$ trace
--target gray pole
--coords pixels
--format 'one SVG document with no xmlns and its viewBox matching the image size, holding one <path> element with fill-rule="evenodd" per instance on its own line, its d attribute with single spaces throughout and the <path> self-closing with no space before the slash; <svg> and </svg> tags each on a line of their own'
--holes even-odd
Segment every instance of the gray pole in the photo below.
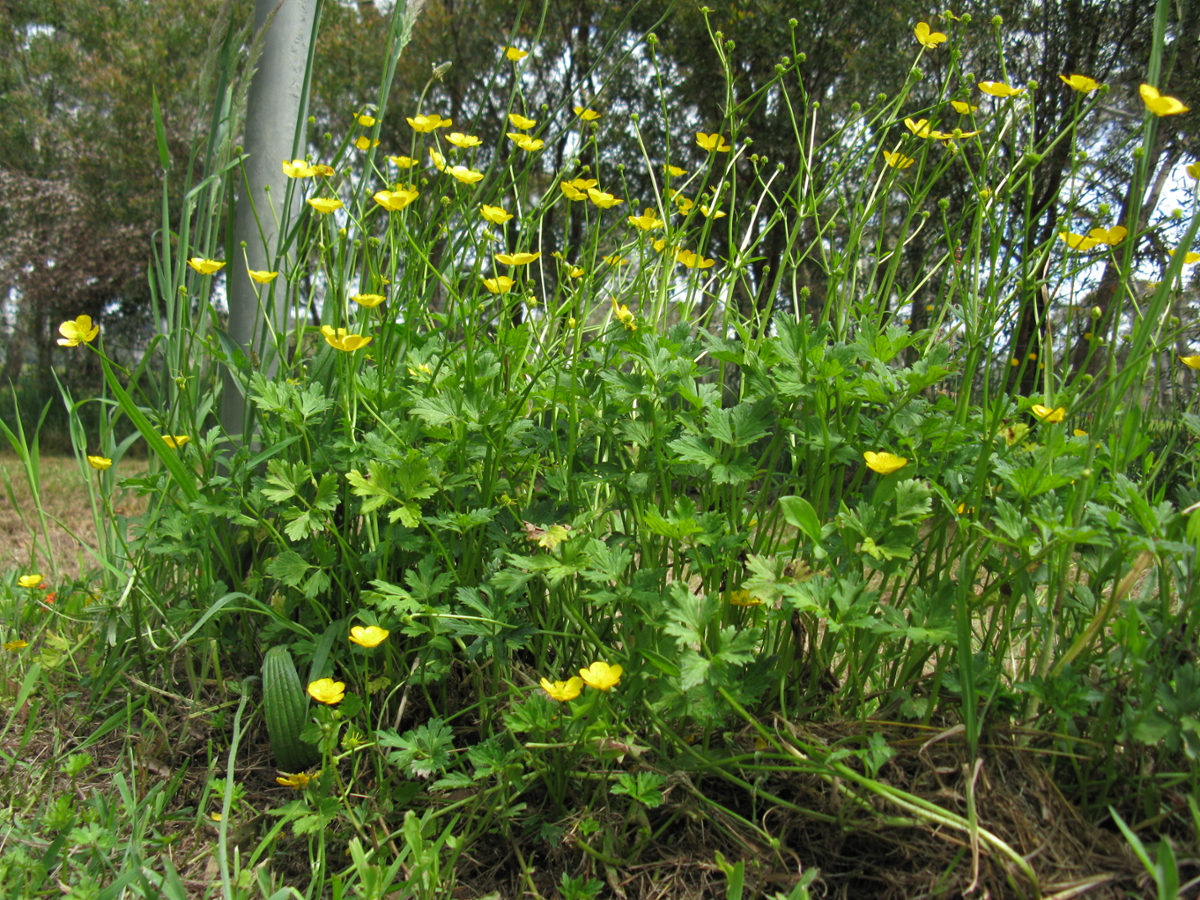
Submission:
<svg viewBox="0 0 1200 900">
<path fill-rule="evenodd" d="M 241 184 L 236 209 L 234 253 L 239 255 L 243 241 L 250 270 L 283 269 L 282 260 L 275 259 L 279 241 L 277 221 L 296 221 L 300 207 L 300 190 L 294 190 L 291 211 L 282 210 L 288 179 L 282 172 L 281 161 L 304 156 L 306 128 L 296 126 L 306 115 L 305 75 L 318 0 L 255 0 L 255 30 L 263 28 L 274 11 L 248 95 L 244 131 L 245 169 L 249 190 Z M 270 376 L 277 364 L 271 333 L 278 334 L 285 347 L 288 324 L 288 290 L 283 271 L 269 286 L 252 283 L 240 258 L 235 256 L 228 261 L 229 338 L 245 352 L 247 370 L 255 365 Z M 232 438 L 249 439 L 250 420 L 238 380 L 230 369 L 225 370 L 220 412 L 222 428 Z"/>
</svg>

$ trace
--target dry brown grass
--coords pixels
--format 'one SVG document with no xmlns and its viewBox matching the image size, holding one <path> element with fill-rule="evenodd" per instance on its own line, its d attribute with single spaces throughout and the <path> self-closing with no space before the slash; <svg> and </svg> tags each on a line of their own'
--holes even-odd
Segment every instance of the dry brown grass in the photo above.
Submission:
<svg viewBox="0 0 1200 900">
<path fill-rule="evenodd" d="M 37 491 L 30 485 L 23 463 L 13 453 L 0 454 L 0 571 L 35 571 L 76 578 L 97 566 L 88 549 L 96 547 L 96 532 L 85 479 L 96 476 L 92 471 L 82 472 L 73 456 L 44 456 L 40 459 Z M 144 507 L 144 501 L 127 491 L 118 491 L 113 508 L 122 515 L 137 515 Z M 121 461 L 122 475 L 140 474 L 147 467 L 144 460 L 126 459 Z M 46 527 L 44 535 L 37 507 L 39 498 L 46 518 Z"/>
</svg>

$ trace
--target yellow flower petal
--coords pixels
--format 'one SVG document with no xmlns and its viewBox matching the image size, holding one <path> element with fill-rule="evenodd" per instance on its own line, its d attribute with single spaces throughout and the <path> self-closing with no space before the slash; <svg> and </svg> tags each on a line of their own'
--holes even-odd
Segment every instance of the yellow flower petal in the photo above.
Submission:
<svg viewBox="0 0 1200 900">
<path fill-rule="evenodd" d="M 372 293 L 360 293 L 350 296 L 352 300 L 364 308 L 375 308 L 384 302 L 385 298 L 383 295 Z"/>
<path fill-rule="evenodd" d="M 544 141 L 530 136 L 518 133 L 506 133 L 506 136 L 509 138 L 521 149 L 528 152 L 533 152 L 544 147 Z"/>
<path fill-rule="evenodd" d="M 44 575 L 40 573 L 34 573 L 18 577 L 17 584 L 23 588 L 36 588 L 40 586 L 44 580 Z"/>
<path fill-rule="evenodd" d="M 502 264 L 512 266 L 517 266 L 526 265 L 535 261 L 542 255 L 541 252 L 532 253 L 526 252 L 520 252 L 513 254 L 496 254 L 495 259 Z"/>
<path fill-rule="evenodd" d="M 303 178 L 312 177 L 315 173 L 314 167 L 302 159 L 291 160 L 283 160 L 282 165 L 282 171 L 287 177 L 294 178 Z"/>
<path fill-rule="evenodd" d="M 618 683 L 623 673 L 621 665 L 611 666 L 606 662 L 598 661 L 593 663 L 586 669 L 581 669 L 579 674 L 584 683 L 593 688 L 604 691 L 608 691 Z"/>
<path fill-rule="evenodd" d="M 365 136 L 360 136 L 354 140 L 354 146 L 361 151 L 365 151 L 380 144 L 380 139 L 375 139 L 373 140 Z"/>
<path fill-rule="evenodd" d="M 653 208 L 646 208 L 644 212 L 641 216 L 628 216 L 627 219 L 629 223 L 644 231 L 654 230 L 660 228 L 665 224 L 663 220 L 658 219 Z"/>
<path fill-rule="evenodd" d="M 1083 93 L 1088 93 L 1097 90 L 1101 85 L 1093 79 L 1083 75 L 1075 74 L 1068 76 L 1059 74 L 1061 80 L 1074 90 Z"/>
<path fill-rule="evenodd" d="M 459 181 L 466 184 L 472 184 L 476 183 L 484 178 L 484 174 L 461 165 L 456 165 L 446 169 L 445 172 L 451 175 Z"/>
<path fill-rule="evenodd" d="M 481 207 L 481 214 L 486 220 L 495 224 L 503 225 L 514 217 L 509 213 L 501 207 L 484 204 Z"/>
<path fill-rule="evenodd" d="M 450 143 L 458 147 L 465 149 L 478 146 L 483 142 L 478 137 L 457 132 L 453 132 L 446 136 L 446 140 Z"/>
<path fill-rule="evenodd" d="M 575 676 L 566 681 L 559 681 L 551 682 L 545 678 L 540 679 L 540 686 L 551 699 L 560 702 L 566 702 L 578 697 L 582 690 L 584 682 L 582 678 Z"/>
<path fill-rule="evenodd" d="M 350 630 L 349 640 L 354 643 L 365 648 L 374 648 L 388 638 L 390 631 L 374 625 L 370 626 L 353 626 Z"/>
<path fill-rule="evenodd" d="M 414 167 L 419 162 L 415 159 L 407 156 L 388 156 L 387 158 L 398 167 L 406 169 Z"/>
<path fill-rule="evenodd" d="M 307 693 L 318 702 L 329 705 L 333 705 L 343 701 L 345 694 L 345 683 L 329 678 L 322 678 L 310 683 L 307 687 Z"/>
<path fill-rule="evenodd" d="M 905 156 L 898 152 L 884 151 L 882 154 L 888 166 L 897 169 L 904 169 L 910 167 L 915 163 L 915 159 Z"/>
<path fill-rule="evenodd" d="M 724 137 L 718 133 L 707 134 L 705 133 L 696 133 L 696 144 L 708 152 L 730 152 L 731 146 L 726 141 Z"/>
<path fill-rule="evenodd" d="M 528 52 L 511 46 L 506 48 L 505 53 L 508 60 L 516 62 L 528 56 Z"/>
<path fill-rule="evenodd" d="M 1032 414 L 1040 420 L 1049 423 L 1059 423 L 1063 421 L 1067 412 L 1065 407 L 1050 408 L 1041 404 L 1034 404 L 1031 408 Z"/>
<path fill-rule="evenodd" d="M 380 191 L 374 194 L 373 198 L 378 204 L 391 211 L 401 211 L 410 204 L 420 195 L 416 189 L 411 188 L 399 188 L 395 191 Z"/>
<path fill-rule="evenodd" d="M 866 451 L 863 455 L 866 463 L 869 468 L 879 474 L 888 475 L 907 465 L 907 459 L 888 452 L 878 452 Z"/>
<path fill-rule="evenodd" d="M 89 343 L 97 337 L 99 332 L 98 326 L 94 325 L 90 316 L 82 315 L 71 321 L 63 322 L 59 327 L 59 332 L 62 337 L 57 340 L 58 345 L 71 347 L 77 346 L 81 343 Z"/>
<path fill-rule="evenodd" d="M 612 194 L 598 190 L 597 188 L 587 188 L 587 197 L 596 205 L 604 209 L 608 209 L 625 201 L 621 199 L 617 198 Z"/>
<path fill-rule="evenodd" d="M 324 215 L 327 215 L 343 207 L 343 203 L 339 199 L 333 198 L 310 198 L 306 202 L 318 212 Z"/>
<path fill-rule="evenodd" d="M 279 275 L 278 271 L 254 270 L 247 269 L 248 276 L 255 282 L 261 284 L 269 284 Z"/>
<path fill-rule="evenodd" d="M 1006 98 L 1016 96 L 1025 92 L 1024 88 L 1017 89 L 1012 87 L 1005 83 L 993 81 L 985 81 L 978 83 L 979 89 L 985 93 L 1000 98 Z"/>
<path fill-rule="evenodd" d="M 573 110 L 575 114 L 585 121 L 593 121 L 601 117 L 601 113 L 591 109 L 585 108 L 581 106 L 575 106 Z"/>
<path fill-rule="evenodd" d="M 206 275 L 213 274 L 225 266 L 225 262 L 197 257 L 193 257 L 188 260 L 188 264 L 192 269 L 198 273 Z"/>
<path fill-rule="evenodd" d="M 165 434 L 160 436 L 166 445 L 173 449 L 180 449 L 191 440 L 189 435 L 169 435 Z"/>
<path fill-rule="evenodd" d="M 407 117 L 406 120 L 414 130 L 420 133 L 428 133 L 433 131 L 437 128 L 448 128 L 453 124 L 451 119 L 443 119 L 439 114 L 431 114 L 426 116 Z"/>
<path fill-rule="evenodd" d="M 536 126 L 536 120 L 530 119 L 516 113 L 509 113 L 508 118 L 512 125 L 517 128 L 527 130 Z"/>
<path fill-rule="evenodd" d="M 1200 370 L 1200 355 L 1192 355 L 1190 356 L 1183 356 L 1179 357 L 1181 362 L 1182 362 L 1189 368 L 1196 370 Z"/>
<path fill-rule="evenodd" d="M 489 279 L 483 279 L 483 284 L 488 291 L 494 294 L 503 294 L 509 292 L 515 283 L 513 279 L 508 276 L 499 276 Z"/>
<path fill-rule="evenodd" d="M 104 471 L 111 467 L 113 463 L 111 459 L 101 456 L 96 456 L 88 455 L 86 458 L 91 467 L 99 471 Z"/>
<path fill-rule="evenodd" d="M 947 36 L 943 33 L 933 32 L 928 24 L 924 22 L 919 22 L 914 29 L 915 36 L 919 43 L 924 47 L 931 50 L 947 40 Z"/>
<path fill-rule="evenodd" d="M 1142 84 L 1139 88 L 1140 95 L 1147 109 L 1158 117 L 1181 114 L 1189 111 L 1190 108 L 1174 97 L 1162 95 L 1157 88 L 1147 84 Z"/>
</svg>

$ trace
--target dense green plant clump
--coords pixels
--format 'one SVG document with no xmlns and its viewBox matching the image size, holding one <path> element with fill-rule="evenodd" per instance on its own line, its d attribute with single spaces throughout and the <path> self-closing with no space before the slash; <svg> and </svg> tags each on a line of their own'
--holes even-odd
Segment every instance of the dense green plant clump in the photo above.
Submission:
<svg viewBox="0 0 1200 900">
<path fill-rule="evenodd" d="M 219 284 L 257 237 L 221 231 L 236 154 L 191 193 L 176 244 L 163 240 L 153 279 L 165 332 L 137 371 L 113 365 L 89 319 L 63 323 L 61 342 L 100 357 L 109 388 L 98 435 L 76 418 L 76 450 L 91 466 L 102 540 L 100 584 L 70 592 L 71 614 L 97 623 L 109 637 L 105 670 L 172 681 L 181 670 L 242 676 L 228 767 L 202 814 L 253 815 L 233 765 L 264 678 L 262 698 L 281 794 L 258 850 L 221 858 L 226 891 L 268 890 L 257 863 L 272 840 L 313 859 L 311 893 L 448 897 L 457 869 L 491 837 L 573 853 L 556 888 L 562 896 L 597 896 L 606 869 L 638 858 L 681 826 L 679 796 L 785 868 L 789 843 L 764 810 L 865 828 L 877 820 L 949 830 L 982 851 L 994 877 L 1031 892 L 1041 876 L 1014 837 L 980 829 L 970 787 L 961 807 L 896 788 L 883 774 L 906 734 L 951 736 L 986 771 L 998 743 L 1039 751 L 1064 792 L 1098 818 L 1109 805 L 1193 840 L 1200 708 L 1195 661 L 1197 616 L 1194 375 L 1177 313 L 1198 221 L 1194 204 L 1174 223 L 1100 220 L 1084 210 L 1082 179 L 1065 179 L 1056 228 L 1034 235 L 1032 201 L 1044 156 L 1074 137 L 1108 89 L 1079 74 L 1042 87 L 967 76 L 954 50 L 976 23 L 916 23 L 912 75 L 896 94 L 861 104 L 828 130 L 806 89 L 799 45 L 754 97 L 735 95 L 736 47 L 714 33 L 715 61 L 730 76 L 726 119 L 655 121 L 666 142 L 642 140 L 652 109 L 631 117 L 604 108 L 602 91 L 552 109 L 532 107 L 516 76 L 493 121 L 450 122 L 434 104 L 402 110 L 369 103 L 347 115 L 342 134 L 309 134 L 314 153 L 282 163 L 289 184 L 276 209 L 282 237 L 252 277 L 266 329 L 245 348 L 224 334 Z M 743 116 L 761 102 L 793 123 L 798 169 L 757 154 Z M 145 515 L 128 521 L 106 507 L 136 438 L 150 447 L 151 471 L 131 481 L 151 500 Z M 1133 245 L 1151 235 L 1176 247 L 1154 289 L 1135 296 Z M 1045 302 L 1049 288 L 1085 295 L 1097 265 L 1119 275 L 1105 308 Z M 37 585 L 11 589 L 3 619 L 14 641 L 34 627 Z M 790 771 L 845 797 L 835 816 L 780 787 Z M 1052 134 L 1031 128 L 1037 104 L 1073 91 L 1072 112 Z M 1176 99 L 1143 89 L 1146 141 Z M 731 897 L 756 870 L 716 855 Z M 408 122 L 405 146 L 376 146 L 383 118 Z M 221 390 L 246 398 L 239 425 L 216 418 Z M 640 146 L 641 158 L 614 164 L 606 142 L 618 134 Z M 527 50 L 500 46 L 498 65 L 520 73 Z M 534 868 L 517 849 L 519 879 L 535 893 Z M 936 54 L 939 84 L 921 87 L 919 76 Z M 654 39 L 639 47 L 657 67 Z"/>
</svg>

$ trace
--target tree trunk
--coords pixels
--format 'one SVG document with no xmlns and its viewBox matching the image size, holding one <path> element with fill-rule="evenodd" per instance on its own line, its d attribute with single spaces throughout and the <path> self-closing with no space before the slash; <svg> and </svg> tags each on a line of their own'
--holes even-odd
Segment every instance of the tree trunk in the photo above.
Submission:
<svg viewBox="0 0 1200 900">
<path fill-rule="evenodd" d="M 239 250 L 243 241 L 250 270 L 283 270 L 286 261 L 278 257 L 279 234 L 276 221 L 295 221 L 300 209 L 300 190 L 294 192 L 290 211 L 281 209 L 288 186 L 280 161 L 304 156 L 306 127 L 296 128 L 307 116 L 306 70 L 310 43 L 314 35 L 317 0 L 255 0 L 256 29 L 269 28 L 248 96 L 244 146 L 247 156 L 245 168 L 248 187 L 244 186 L 237 200 L 234 247 Z M 233 361 L 226 371 L 221 401 L 221 420 L 224 431 L 234 439 L 246 439 L 253 426 L 241 389 L 253 367 L 272 374 L 278 363 L 277 346 L 286 347 L 288 309 L 287 282 L 281 276 L 268 285 L 256 285 L 236 259 L 228 273 L 229 337 L 242 349 L 246 359 Z M 255 288 L 261 288 L 261 302 Z"/>
</svg>

